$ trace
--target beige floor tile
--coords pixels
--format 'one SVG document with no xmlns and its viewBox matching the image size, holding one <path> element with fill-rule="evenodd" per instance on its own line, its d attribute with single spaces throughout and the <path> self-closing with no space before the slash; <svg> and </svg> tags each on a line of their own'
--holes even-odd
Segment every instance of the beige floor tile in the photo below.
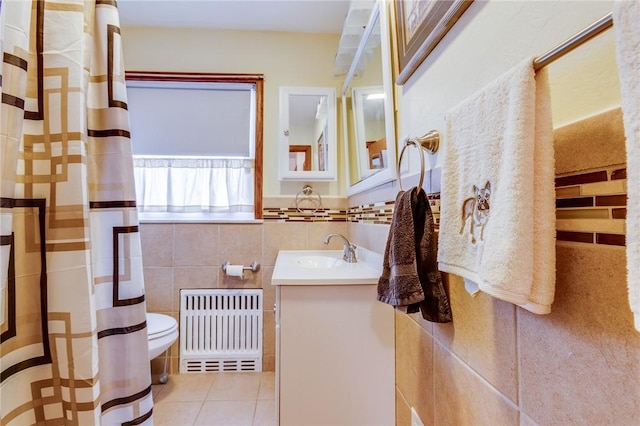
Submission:
<svg viewBox="0 0 640 426">
<path fill-rule="evenodd" d="M 243 373 L 219 373 L 216 378 L 206 398 L 208 400 L 242 401 L 250 400 L 254 401 L 258 398 L 258 393 L 261 377 L 261 373 L 253 373 L 245 372 Z"/>
<path fill-rule="evenodd" d="M 164 385 L 159 384 L 155 384 L 153 385 L 152 386 L 152 393 L 154 401 L 154 403 L 159 401 L 160 400 L 161 400 L 160 396 L 161 394 L 164 390 Z"/>
<path fill-rule="evenodd" d="M 194 425 L 222 425 L 226 426 L 241 425 L 273 426 L 277 424 L 275 416 L 275 372 L 264 372 L 260 373 L 224 373 L 171 375 L 166 385 L 154 385 L 152 389 L 154 396 L 154 420 L 156 425 L 181 426 Z"/>
<path fill-rule="evenodd" d="M 174 375 L 170 375 L 169 380 L 164 386 L 164 388 L 160 395 L 160 400 L 171 402 L 182 401 L 189 402 L 204 401 L 212 385 L 217 377 L 217 374 L 178 374 Z"/>
<path fill-rule="evenodd" d="M 252 426 L 256 404 L 255 400 L 245 401 L 205 401 L 196 420 L 195 425 L 226 426 Z"/>
<path fill-rule="evenodd" d="M 275 400 L 258 400 L 257 402 L 255 415 L 253 421 L 253 426 L 276 426 L 275 407 Z"/>
<path fill-rule="evenodd" d="M 161 403 L 155 403 L 153 411 L 154 426 L 182 426 L 193 425 L 200 411 L 203 402 L 168 402 L 164 401 Z"/>
<path fill-rule="evenodd" d="M 258 400 L 275 400 L 275 372 L 263 372 L 261 376 L 259 391 L 258 396 Z"/>
</svg>

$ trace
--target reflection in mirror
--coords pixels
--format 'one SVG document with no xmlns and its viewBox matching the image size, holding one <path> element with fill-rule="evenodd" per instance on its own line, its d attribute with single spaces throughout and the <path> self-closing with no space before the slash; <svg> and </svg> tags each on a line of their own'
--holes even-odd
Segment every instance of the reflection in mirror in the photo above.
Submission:
<svg viewBox="0 0 640 426">
<path fill-rule="evenodd" d="M 342 99 L 343 119 L 346 124 L 344 128 L 348 169 L 348 195 L 354 194 L 394 179 L 396 174 L 395 161 L 396 153 L 391 74 L 387 18 L 385 3 L 378 2 L 372 10 L 370 19 L 353 62 L 342 89 Z"/>
<path fill-rule="evenodd" d="M 311 171 L 311 145 L 289 145 L 289 171 Z"/>
<path fill-rule="evenodd" d="M 327 96 L 309 95 L 291 95 L 289 97 L 289 132 L 288 136 L 290 165 L 289 171 L 326 171 L 326 158 L 327 150 L 324 145 L 327 126 Z"/>
<path fill-rule="evenodd" d="M 360 178 L 364 178 L 376 171 L 388 166 L 384 106 L 384 92 L 382 86 L 352 88 L 352 95 L 355 129 L 355 146 L 358 147 L 357 153 L 359 162 L 358 167 Z"/>
<path fill-rule="evenodd" d="M 335 139 L 335 88 L 304 88 L 282 87 L 280 95 L 281 109 L 281 157 L 280 176 L 282 180 L 328 180 L 335 179 L 336 144 Z"/>
</svg>

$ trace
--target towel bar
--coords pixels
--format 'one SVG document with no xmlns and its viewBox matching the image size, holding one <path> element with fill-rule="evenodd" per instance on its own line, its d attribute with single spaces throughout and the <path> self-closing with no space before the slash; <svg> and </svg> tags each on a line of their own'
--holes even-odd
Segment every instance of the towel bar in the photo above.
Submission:
<svg viewBox="0 0 640 426">
<path fill-rule="evenodd" d="M 419 149 L 420 153 L 421 167 L 420 177 L 418 185 L 418 190 L 422 189 L 424 178 L 425 168 L 424 149 L 428 151 L 432 154 L 434 154 L 438 151 L 440 139 L 440 133 L 436 130 L 432 130 L 421 137 L 412 138 L 408 136 L 405 140 L 405 144 L 400 153 L 397 166 L 397 171 L 399 188 L 402 192 L 401 174 L 400 172 L 402 157 L 406 148 L 411 145 L 423 149 Z"/>
</svg>

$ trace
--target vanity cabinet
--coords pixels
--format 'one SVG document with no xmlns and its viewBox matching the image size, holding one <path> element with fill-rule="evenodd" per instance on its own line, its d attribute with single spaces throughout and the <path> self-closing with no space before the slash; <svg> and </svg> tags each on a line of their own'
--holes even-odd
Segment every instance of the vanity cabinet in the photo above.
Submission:
<svg viewBox="0 0 640 426">
<path fill-rule="evenodd" d="M 371 284 L 294 284 L 276 285 L 276 408 L 280 426 L 395 425 L 394 340 L 394 308 L 376 301 L 376 278 Z"/>
</svg>

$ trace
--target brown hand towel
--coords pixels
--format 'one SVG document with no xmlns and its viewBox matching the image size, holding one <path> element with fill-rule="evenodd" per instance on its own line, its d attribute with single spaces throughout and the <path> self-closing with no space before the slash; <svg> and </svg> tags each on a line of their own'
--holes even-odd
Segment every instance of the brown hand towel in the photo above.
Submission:
<svg viewBox="0 0 640 426">
<path fill-rule="evenodd" d="M 400 191 L 396 198 L 392 221 L 383 259 L 383 271 L 378 283 L 378 300 L 394 306 L 403 306 L 419 302 L 425 298 L 417 273 L 414 228 L 412 209 L 412 189 L 406 192 Z"/>
<path fill-rule="evenodd" d="M 394 306 L 409 306 L 408 313 L 416 312 L 420 309 L 424 318 L 436 322 L 451 322 L 451 313 L 448 299 L 443 287 L 440 274 L 437 268 L 437 251 L 434 234 L 433 219 L 427 197 L 422 189 L 414 188 L 406 192 L 400 192 L 397 197 L 391 226 L 383 260 L 383 271 L 378 283 L 378 300 Z"/>
<path fill-rule="evenodd" d="M 412 313 L 420 311 L 424 319 L 433 322 L 444 323 L 452 321 L 452 315 L 448 298 L 442 282 L 441 273 L 438 269 L 437 260 L 437 246 L 434 227 L 434 222 L 428 198 L 423 190 L 418 191 L 413 190 L 412 195 L 412 205 L 414 228 L 417 271 L 424 294 L 424 300 L 409 306 L 406 313 Z"/>
</svg>

